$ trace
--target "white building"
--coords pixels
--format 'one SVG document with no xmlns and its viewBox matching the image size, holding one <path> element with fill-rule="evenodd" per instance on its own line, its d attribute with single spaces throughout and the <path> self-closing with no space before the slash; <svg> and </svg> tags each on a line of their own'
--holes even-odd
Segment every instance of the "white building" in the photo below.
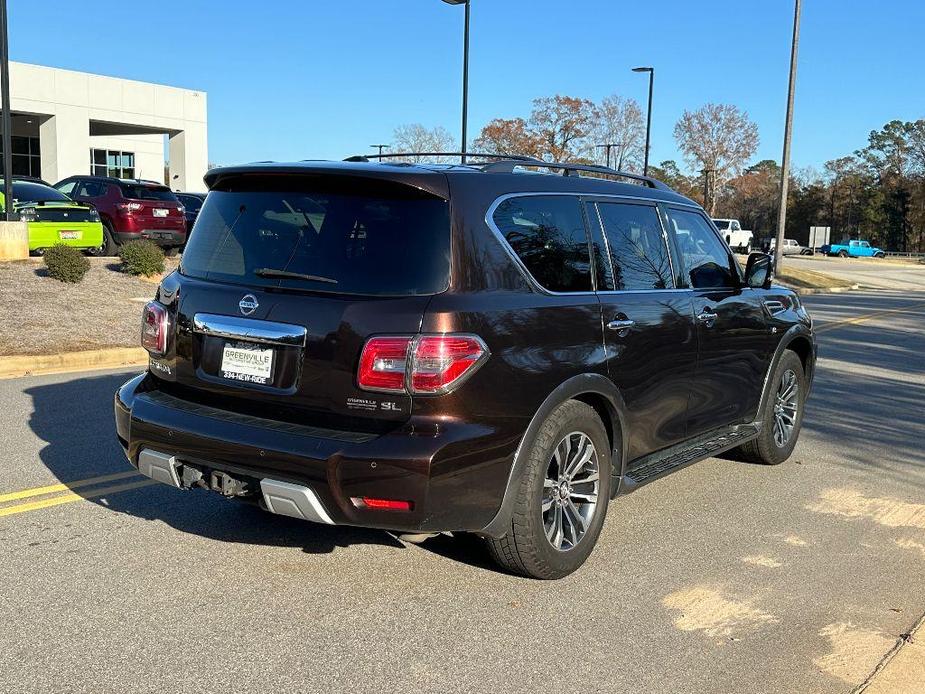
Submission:
<svg viewBox="0 0 925 694">
<path fill-rule="evenodd" d="M 12 157 L 14 174 L 40 177 L 52 184 L 68 176 L 92 174 L 153 180 L 166 183 L 174 190 L 201 191 L 205 189 L 202 180 L 208 166 L 206 93 L 167 86 L 21 63 L 10 62 L 10 74 L 12 123 Z M 165 159 L 169 161 L 171 181 L 165 181 Z"/>
</svg>

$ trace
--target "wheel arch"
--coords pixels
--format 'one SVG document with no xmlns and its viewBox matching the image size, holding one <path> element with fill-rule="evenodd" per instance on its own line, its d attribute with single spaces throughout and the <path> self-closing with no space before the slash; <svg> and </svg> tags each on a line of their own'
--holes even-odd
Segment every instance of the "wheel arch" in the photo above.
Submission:
<svg viewBox="0 0 925 694">
<path fill-rule="evenodd" d="M 758 413 L 762 413 L 773 388 L 771 377 L 782 357 L 787 351 L 793 351 L 800 359 L 803 366 L 806 379 L 811 389 L 815 369 L 816 347 L 814 334 L 808 326 L 803 323 L 798 323 L 787 330 L 778 343 L 766 374 L 759 406 Z"/>
<path fill-rule="evenodd" d="M 561 384 L 549 394 L 534 414 L 516 450 L 500 507 L 491 522 L 481 530 L 482 534 L 497 538 L 501 537 L 507 532 L 518 486 L 525 469 L 528 452 L 545 420 L 560 405 L 569 400 L 576 400 L 591 406 L 600 417 L 607 431 L 611 447 L 612 476 L 613 480 L 612 491 L 619 488 L 618 481 L 623 475 L 626 458 L 626 445 L 625 404 L 615 384 L 608 378 L 600 374 L 587 373 L 574 376 Z M 619 470 L 615 463 L 619 459 Z"/>
</svg>

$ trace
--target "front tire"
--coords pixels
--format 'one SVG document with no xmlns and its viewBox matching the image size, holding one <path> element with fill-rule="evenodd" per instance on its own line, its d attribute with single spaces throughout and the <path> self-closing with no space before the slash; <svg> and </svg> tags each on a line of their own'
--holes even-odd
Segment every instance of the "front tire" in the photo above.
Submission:
<svg viewBox="0 0 925 694">
<path fill-rule="evenodd" d="M 594 409 L 585 403 L 569 400 L 555 409 L 542 425 L 530 450 L 526 468 L 517 487 L 514 508 L 508 533 L 500 539 L 487 538 L 489 549 L 495 561 L 502 567 L 512 572 L 537 579 L 558 579 L 572 573 L 584 563 L 596 544 L 604 522 L 610 497 L 612 467 L 610 441 L 603 423 Z"/>
<path fill-rule="evenodd" d="M 801 428 L 807 387 L 802 362 L 795 352 L 787 349 L 782 356 L 772 376 L 771 384 L 773 389 L 760 414 L 761 431 L 758 437 L 742 445 L 739 449 L 745 459 L 751 462 L 772 465 L 780 464 L 789 458 L 797 442 Z"/>
</svg>

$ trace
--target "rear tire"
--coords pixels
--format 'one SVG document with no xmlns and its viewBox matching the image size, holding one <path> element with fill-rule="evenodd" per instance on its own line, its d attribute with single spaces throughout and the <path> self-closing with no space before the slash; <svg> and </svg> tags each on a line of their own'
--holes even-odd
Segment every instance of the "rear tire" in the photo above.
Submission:
<svg viewBox="0 0 925 694">
<path fill-rule="evenodd" d="M 95 248 L 87 249 L 87 253 L 92 256 L 97 257 L 114 256 L 118 254 L 118 246 L 114 240 L 113 234 L 108 224 L 103 221 L 103 241 L 101 245 Z"/>
<path fill-rule="evenodd" d="M 849 254 L 848 253 L 848 252 L 844 250 L 839 250 L 837 256 L 843 258 L 847 258 Z"/>
<path fill-rule="evenodd" d="M 496 563 L 514 573 L 538 579 L 558 579 L 572 573 L 584 563 L 596 544 L 604 522 L 610 497 L 612 467 L 610 441 L 603 423 L 593 408 L 582 402 L 569 400 L 555 409 L 542 425 L 530 450 L 526 468 L 515 491 L 516 499 L 508 533 L 500 539 L 486 538 L 489 550 Z"/>
<path fill-rule="evenodd" d="M 176 257 L 179 251 L 179 247 L 176 246 L 164 247 L 164 253 L 165 257 Z"/>
<path fill-rule="evenodd" d="M 771 378 L 772 390 L 759 416 L 761 431 L 758 437 L 742 445 L 738 450 L 747 461 L 770 465 L 777 465 L 789 458 L 797 442 L 801 428 L 807 387 L 802 362 L 796 353 L 787 349 L 782 356 Z"/>
</svg>

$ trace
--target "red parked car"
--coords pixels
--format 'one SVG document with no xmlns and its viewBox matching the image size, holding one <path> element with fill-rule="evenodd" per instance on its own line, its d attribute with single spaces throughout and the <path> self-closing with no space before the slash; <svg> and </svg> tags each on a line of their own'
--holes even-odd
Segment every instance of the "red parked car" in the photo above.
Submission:
<svg viewBox="0 0 925 694">
<path fill-rule="evenodd" d="M 120 245 L 133 239 L 146 238 L 163 247 L 167 255 L 173 255 L 185 244 L 187 232 L 184 207 L 173 192 L 166 186 L 153 181 L 121 179 L 97 176 L 72 176 L 57 183 L 54 187 L 74 200 L 91 203 L 98 211 L 104 226 L 104 243 L 92 252 L 96 255 L 115 255 Z"/>
</svg>

